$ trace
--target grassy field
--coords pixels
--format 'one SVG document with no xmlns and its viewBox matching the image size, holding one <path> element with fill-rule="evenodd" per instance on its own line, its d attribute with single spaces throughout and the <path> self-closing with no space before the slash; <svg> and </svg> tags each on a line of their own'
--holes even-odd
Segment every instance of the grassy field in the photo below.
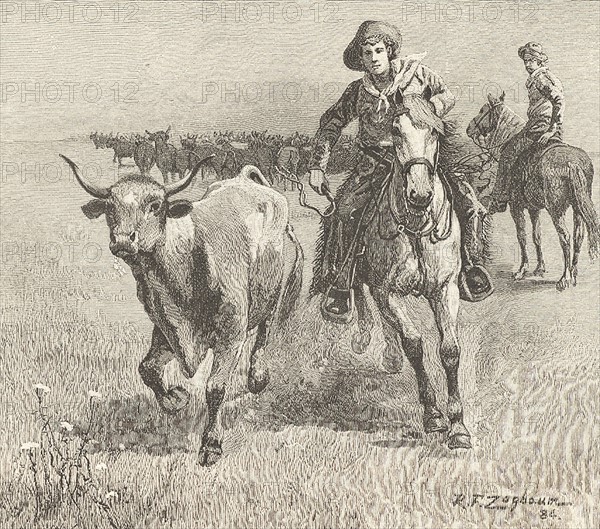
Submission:
<svg viewBox="0 0 600 529">
<path fill-rule="evenodd" d="M 149 389 L 141 381 L 136 368 L 149 346 L 151 327 L 137 300 L 133 277 L 116 266 L 108 251 L 108 231 L 103 221 L 89 223 L 78 210 L 87 198 L 64 171 L 53 182 L 49 172 L 37 178 L 21 169 L 2 183 L 2 296 L 0 369 L 2 374 L 0 437 L 0 527 L 81 528 L 399 528 L 597 528 L 600 393 L 599 268 L 583 256 L 578 287 L 559 293 L 553 287 L 562 270 L 557 237 L 546 213 L 543 219 L 548 276 L 514 283 L 510 274 L 517 266 L 515 230 L 508 213 L 494 220 L 492 273 L 498 290 L 493 296 L 478 304 L 463 304 L 460 315 L 462 355 L 460 377 L 466 424 L 474 438 L 471 451 L 448 451 L 441 434 L 424 435 L 414 375 L 407 361 L 401 374 L 388 377 L 380 371 L 382 339 L 379 329 L 366 355 L 354 356 L 349 345 L 353 330 L 322 323 L 315 302 L 304 301 L 289 325 L 275 334 L 268 351 L 272 382 L 260 396 L 250 396 L 244 388 L 247 354 L 241 359 L 224 413 L 224 457 L 215 467 L 203 468 L 196 463 L 204 417 L 203 385 L 210 357 L 192 381 L 182 381 L 195 395 L 189 407 L 174 418 L 161 415 Z M 24 442 L 40 442 L 42 420 L 37 412 L 36 382 L 51 389 L 42 399 L 54 432 L 64 420 L 73 425 L 73 431 L 60 434 L 65 443 L 75 443 L 89 428 L 90 391 L 97 391 L 89 436 L 97 442 L 87 445 L 93 480 L 101 489 L 76 504 L 65 497 L 50 501 L 37 519 L 28 455 L 37 451 L 19 450 Z M 4 159 L 57 166 L 57 152 L 110 171 L 110 153 L 75 144 L 17 144 L 3 148 Z M 411 310 L 423 325 L 426 347 L 426 364 L 442 403 L 445 390 L 443 371 L 435 352 L 437 338 L 432 318 L 422 301 L 410 300 Z M 295 194 L 289 193 L 294 225 L 307 254 L 305 279 L 308 283 L 317 222 L 314 215 L 297 207 Z M 170 364 L 169 379 L 182 380 L 176 366 Z M 190 196 L 201 194 L 204 183 L 199 183 Z M 593 200 L 599 204 L 597 181 Z"/>
</svg>

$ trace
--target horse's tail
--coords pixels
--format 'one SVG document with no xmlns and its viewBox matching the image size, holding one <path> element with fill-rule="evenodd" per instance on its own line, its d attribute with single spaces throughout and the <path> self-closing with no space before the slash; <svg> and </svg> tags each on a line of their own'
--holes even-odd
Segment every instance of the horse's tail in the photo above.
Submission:
<svg viewBox="0 0 600 529">
<path fill-rule="evenodd" d="M 582 216 L 587 227 L 588 235 L 589 254 L 592 261 L 600 256 L 600 224 L 597 213 L 591 198 L 591 188 L 593 177 L 593 167 L 590 163 L 590 169 L 587 175 L 579 164 L 569 164 L 572 185 L 575 202 L 574 206 Z"/>
<path fill-rule="evenodd" d="M 303 249 L 294 232 L 292 227 L 289 223 L 286 228 L 286 233 L 288 237 L 294 245 L 295 249 L 295 257 L 293 265 L 281 294 L 279 311 L 277 320 L 281 323 L 287 320 L 297 306 L 302 286 L 304 255 Z"/>
</svg>

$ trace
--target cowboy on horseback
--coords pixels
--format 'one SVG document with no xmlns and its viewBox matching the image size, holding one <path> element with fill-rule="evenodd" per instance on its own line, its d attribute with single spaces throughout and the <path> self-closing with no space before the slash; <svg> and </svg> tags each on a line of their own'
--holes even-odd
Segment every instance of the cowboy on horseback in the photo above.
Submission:
<svg viewBox="0 0 600 529">
<path fill-rule="evenodd" d="M 503 148 L 498 167 L 496 184 L 493 191 L 489 208 L 489 214 L 506 211 L 513 175 L 519 156 L 528 156 L 546 146 L 549 141 L 562 142 L 564 100 L 564 95 L 562 83 L 547 67 L 548 58 L 539 43 L 530 42 L 519 48 L 518 55 L 523 60 L 525 68 L 529 75 L 525 85 L 528 91 L 529 103 L 527 115 L 528 120 L 524 128 L 509 141 Z"/>
<path fill-rule="evenodd" d="M 337 102 L 323 114 L 308 169 L 310 186 L 319 194 L 328 194 L 329 190 L 325 172 L 331 151 L 346 126 L 355 119 L 359 120 L 357 143 L 359 151 L 358 163 L 348 179 L 338 188 L 330 234 L 323 252 L 321 292 L 327 296 L 327 302 L 322 305 L 324 317 L 333 321 L 347 323 L 352 317 L 352 310 L 356 262 L 361 249 L 360 237 L 366 226 L 361 226 L 362 214 L 383 180 L 394 170 L 393 126 L 394 114 L 390 107 L 397 96 L 424 96 L 433 113 L 441 119 L 454 105 L 455 99 L 440 76 L 421 64 L 424 54 L 398 58 L 402 37 L 397 27 L 384 22 L 366 21 L 359 28 L 356 35 L 344 52 L 344 62 L 348 69 L 365 72 L 364 77 L 351 83 Z M 463 269 L 460 282 L 461 299 L 476 301 L 486 298 L 493 290 L 489 276 L 481 266 L 465 266 L 468 261 L 463 255 Z M 457 195 L 456 205 L 462 210 L 461 221 L 485 211 L 469 185 L 453 173 L 448 172 L 452 189 Z M 438 166 L 443 169 L 444 161 L 441 154 Z M 465 223 L 461 228 L 468 229 Z"/>
</svg>

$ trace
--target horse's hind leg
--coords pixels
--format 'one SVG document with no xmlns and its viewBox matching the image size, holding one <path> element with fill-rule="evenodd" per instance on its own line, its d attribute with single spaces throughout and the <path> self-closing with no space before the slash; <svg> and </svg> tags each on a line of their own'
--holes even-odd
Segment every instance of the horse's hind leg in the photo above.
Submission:
<svg viewBox="0 0 600 529">
<path fill-rule="evenodd" d="M 524 212 L 524 208 L 520 206 L 516 206 L 511 204 L 510 208 L 511 214 L 515 223 L 517 234 L 517 239 L 520 247 L 521 257 L 521 262 L 518 271 L 513 274 L 513 279 L 518 280 L 523 279 L 528 270 L 529 263 L 528 262 L 526 231 L 526 224 Z"/>
<path fill-rule="evenodd" d="M 577 209 L 573 208 L 574 236 L 574 247 L 571 271 L 573 286 L 576 286 L 577 282 L 578 268 L 578 261 L 584 237 L 584 220 L 581 214 Z"/>
<path fill-rule="evenodd" d="M 557 290 L 562 291 L 570 285 L 571 275 L 571 244 L 570 235 L 566 224 L 565 213 L 564 211 L 558 211 L 549 209 L 549 213 L 555 226 L 563 252 L 564 264 L 562 276 L 556 285 Z"/>
<path fill-rule="evenodd" d="M 543 276 L 546 271 L 545 264 L 543 256 L 541 234 L 540 211 L 539 209 L 529 209 L 529 213 L 532 225 L 532 234 L 537 256 L 537 266 L 533 273 L 536 276 Z"/>
<path fill-rule="evenodd" d="M 390 368 L 396 372 L 401 369 L 402 352 L 399 347 L 398 336 L 405 353 L 415 372 L 419 394 L 419 400 L 424 408 L 423 421 L 425 432 L 429 433 L 447 430 L 447 425 L 442 413 L 437 406 L 435 393 L 423 365 L 423 349 L 422 338 L 407 315 L 404 309 L 388 292 L 381 289 L 373 289 L 373 296 L 382 317 L 384 336 L 388 347 L 384 354 L 384 369 Z"/>
<path fill-rule="evenodd" d="M 460 348 L 458 340 L 458 325 L 459 291 L 455 282 L 449 282 L 440 290 L 438 298 L 430 300 L 430 305 L 432 309 L 441 338 L 440 343 L 440 357 L 447 377 L 448 399 L 448 415 L 450 422 L 450 429 L 448 441 L 449 448 L 471 448 L 470 435 L 463 421 L 463 409 L 458 384 L 458 374 L 460 355 Z"/>
<path fill-rule="evenodd" d="M 359 332 L 352 337 L 352 348 L 355 354 L 361 354 L 365 353 L 371 340 L 371 333 L 374 326 L 374 320 L 373 315 L 368 305 L 365 293 L 362 286 L 355 289 L 355 304 L 357 311 L 357 317 L 359 329 Z"/>
</svg>

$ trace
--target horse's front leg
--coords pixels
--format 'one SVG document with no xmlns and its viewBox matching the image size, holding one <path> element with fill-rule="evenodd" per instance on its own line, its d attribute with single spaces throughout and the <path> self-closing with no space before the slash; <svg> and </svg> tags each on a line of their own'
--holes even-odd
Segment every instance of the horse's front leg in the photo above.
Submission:
<svg viewBox="0 0 600 529">
<path fill-rule="evenodd" d="M 532 225 L 532 237 L 536 249 L 537 259 L 537 266 L 533 273 L 536 276 L 543 276 L 546 271 L 545 264 L 543 256 L 542 247 L 540 213 L 540 209 L 529 209 L 529 213 Z"/>
<path fill-rule="evenodd" d="M 458 326 L 459 290 L 455 281 L 450 281 L 442 287 L 435 298 L 429 300 L 440 335 L 439 351 L 443 367 L 446 373 L 448 393 L 448 415 L 450 422 L 450 429 L 448 441 L 449 448 L 471 448 L 470 435 L 463 421 L 463 409 L 458 384 L 458 374 L 460 355 L 460 348 L 458 338 Z"/>
<path fill-rule="evenodd" d="M 352 348 L 355 354 L 362 354 L 366 352 L 371 340 L 371 333 L 374 327 L 374 318 L 368 304 L 364 287 L 361 286 L 355 289 L 355 303 L 357 311 L 357 316 L 359 332 L 353 335 L 352 340 Z"/>
<path fill-rule="evenodd" d="M 523 279 L 527 272 L 529 264 L 527 250 L 526 227 L 526 223 L 524 209 L 522 206 L 518 206 L 511 204 L 510 207 L 511 214 L 515 223 L 517 234 L 517 238 L 520 248 L 521 262 L 518 271 L 513 274 L 513 279 L 518 280 Z"/>
<path fill-rule="evenodd" d="M 384 353 L 384 369 L 389 372 L 399 372 L 402 366 L 402 352 L 399 347 L 398 338 L 402 347 L 415 372 L 418 386 L 419 400 L 424 409 L 423 420 L 425 432 L 429 433 L 447 430 L 447 425 L 442 413 L 437 406 L 435 393 L 423 364 L 423 348 L 422 337 L 406 313 L 405 308 L 384 289 L 373 289 L 373 297 L 382 317 L 383 329 L 387 347 Z"/>
</svg>

